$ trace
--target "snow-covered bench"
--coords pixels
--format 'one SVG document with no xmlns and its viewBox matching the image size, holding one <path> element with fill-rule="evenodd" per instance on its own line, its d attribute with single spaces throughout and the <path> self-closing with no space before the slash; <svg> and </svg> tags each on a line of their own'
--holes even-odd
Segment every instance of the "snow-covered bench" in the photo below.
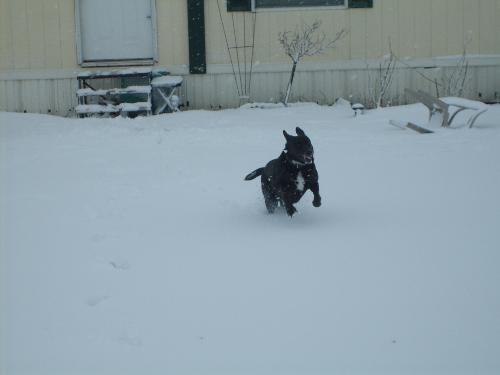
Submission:
<svg viewBox="0 0 500 375">
<path fill-rule="evenodd" d="M 426 106 L 429 110 L 429 122 L 437 121 L 442 127 L 450 127 L 453 121 L 460 112 L 467 110 L 474 111 L 473 115 L 468 119 L 467 124 L 468 128 L 472 128 L 478 117 L 487 111 L 488 107 L 484 104 L 480 102 L 459 98 L 444 98 L 442 99 L 436 98 L 429 94 L 420 90 L 416 91 L 409 89 L 405 89 L 405 93 L 413 97 Z M 451 115 L 450 110 L 451 106 L 458 109 Z"/>
</svg>

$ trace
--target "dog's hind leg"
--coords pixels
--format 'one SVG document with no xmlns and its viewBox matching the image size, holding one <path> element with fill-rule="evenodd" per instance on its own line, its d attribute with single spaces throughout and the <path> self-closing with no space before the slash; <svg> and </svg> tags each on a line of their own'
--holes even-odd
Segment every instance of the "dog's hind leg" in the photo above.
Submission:
<svg viewBox="0 0 500 375">
<path fill-rule="evenodd" d="M 273 214 L 278 205 L 279 201 L 278 196 L 273 192 L 271 187 L 269 183 L 264 179 L 262 179 L 261 185 L 266 207 L 268 211 L 268 213 Z"/>
</svg>

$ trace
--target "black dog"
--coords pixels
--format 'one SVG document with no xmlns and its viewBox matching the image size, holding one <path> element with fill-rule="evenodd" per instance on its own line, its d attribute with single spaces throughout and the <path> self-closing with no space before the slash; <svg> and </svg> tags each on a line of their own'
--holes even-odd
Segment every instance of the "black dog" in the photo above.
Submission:
<svg viewBox="0 0 500 375">
<path fill-rule="evenodd" d="M 304 131 L 297 127 L 296 132 L 297 136 L 291 136 L 285 130 L 283 133 L 286 139 L 285 149 L 278 158 L 270 161 L 264 168 L 260 168 L 254 171 L 245 177 L 245 180 L 251 180 L 261 175 L 261 184 L 266 206 L 269 213 L 273 213 L 279 204 L 285 207 L 287 214 L 291 217 L 297 211 L 293 205 L 298 202 L 307 190 L 311 190 L 314 195 L 313 206 L 317 207 L 321 206 L 321 198 L 319 193 L 318 174 L 314 162 L 314 151 L 310 139 L 305 135 Z"/>
</svg>

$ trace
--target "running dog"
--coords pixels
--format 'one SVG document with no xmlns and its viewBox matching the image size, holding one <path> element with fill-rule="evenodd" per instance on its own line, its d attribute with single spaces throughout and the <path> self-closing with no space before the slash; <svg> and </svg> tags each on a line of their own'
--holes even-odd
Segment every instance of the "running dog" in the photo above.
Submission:
<svg viewBox="0 0 500 375">
<path fill-rule="evenodd" d="M 313 207 L 321 207 L 321 198 L 319 193 L 318 174 L 314 161 L 314 150 L 310 140 L 306 135 L 303 130 L 297 127 L 296 132 L 297 136 L 289 135 L 285 130 L 283 133 L 286 140 L 286 144 L 284 150 L 278 158 L 270 161 L 265 167 L 257 169 L 246 176 L 244 180 L 252 180 L 261 175 L 261 185 L 266 207 L 270 214 L 273 214 L 278 205 L 285 207 L 287 213 L 291 218 L 297 211 L 294 206 L 302 197 L 307 190 L 311 190 L 314 196 Z"/>
</svg>

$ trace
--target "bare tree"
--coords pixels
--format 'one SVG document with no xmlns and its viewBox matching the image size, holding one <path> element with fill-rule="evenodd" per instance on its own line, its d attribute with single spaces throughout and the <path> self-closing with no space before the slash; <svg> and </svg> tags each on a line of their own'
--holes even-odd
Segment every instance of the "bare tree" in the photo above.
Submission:
<svg viewBox="0 0 500 375">
<path fill-rule="evenodd" d="M 320 29 L 321 21 L 317 20 L 311 25 L 304 23 L 301 28 L 296 27 L 295 31 L 285 31 L 278 34 L 278 39 L 283 49 L 292 61 L 292 68 L 283 104 L 287 105 L 290 95 L 297 66 L 303 57 L 310 56 L 319 55 L 329 48 L 333 48 L 335 43 L 347 34 L 345 29 L 340 30 L 333 39 L 329 40 L 324 33 Z"/>
<path fill-rule="evenodd" d="M 385 103 L 385 99 L 390 90 L 392 83 L 397 62 L 397 58 L 392 49 L 391 44 L 389 40 L 389 54 L 385 56 L 379 64 L 375 74 L 375 79 L 371 74 L 369 77 L 370 88 L 369 88 L 372 104 L 377 108 L 381 108 Z M 368 66 L 366 70 L 370 71 Z"/>
</svg>

